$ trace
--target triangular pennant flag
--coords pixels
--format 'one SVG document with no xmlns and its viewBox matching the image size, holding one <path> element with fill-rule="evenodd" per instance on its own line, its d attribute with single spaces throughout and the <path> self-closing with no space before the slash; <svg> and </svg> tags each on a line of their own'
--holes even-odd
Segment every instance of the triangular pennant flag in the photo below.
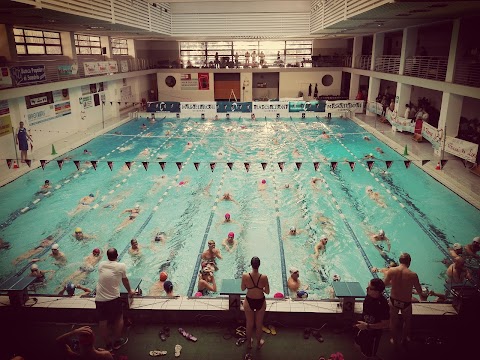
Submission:
<svg viewBox="0 0 480 360">
<path fill-rule="evenodd" d="M 393 162 L 394 161 L 387 161 L 389 160 L 385 161 L 386 165 L 386 167 L 388 170 L 391 166 Z"/>
<path fill-rule="evenodd" d="M 118 102 L 118 105 L 122 104 L 120 103 L 122 102 Z"/>
<path fill-rule="evenodd" d="M 449 160 L 440 160 L 441 166 L 442 170 L 443 168 L 447 162 Z"/>
<path fill-rule="evenodd" d="M 334 171 L 336 170 L 338 163 L 339 162 L 331 162 L 331 170 Z"/>
<path fill-rule="evenodd" d="M 126 107 L 128 104 L 126 101 L 125 103 Z"/>
<path fill-rule="evenodd" d="M 76 160 L 73 161 L 77 169 L 78 171 L 80 167 L 80 161 Z"/>
<path fill-rule="evenodd" d="M 26 164 L 30 167 L 31 167 L 31 160 L 29 159 L 25 159 Z"/>
<path fill-rule="evenodd" d="M 210 163 L 210 167 L 212 172 L 214 171 L 216 163 Z"/>
<path fill-rule="evenodd" d="M 95 171 L 97 168 L 97 162 L 99 161 L 91 161 L 92 166 L 94 169 Z"/>
<path fill-rule="evenodd" d="M 367 165 L 369 170 L 371 170 L 374 164 L 374 161 L 373 161 L 369 160 L 371 161 L 367 161 Z"/>
<path fill-rule="evenodd" d="M 13 160 L 14 159 L 6 159 L 7 165 L 10 170 L 12 165 Z"/>
<path fill-rule="evenodd" d="M 195 169 L 198 171 L 198 168 L 200 163 L 198 162 L 194 162 Z"/>
<path fill-rule="evenodd" d="M 159 162 L 160 168 L 161 166 L 162 171 L 164 171 L 166 163 L 164 162 Z"/>
<path fill-rule="evenodd" d="M 353 172 L 355 167 L 355 162 L 349 162 L 350 167 Z"/>
<path fill-rule="evenodd" d="M 405 160 L 404 163 L 406 168 L 409 168 L 411 163 L 411 161 L 409 160 Z"/>
<path fill-rule="evenodd" d="M 125 164 L 128 168 L 130 170 L 132 163 L 133 162 L 128 161 L 126 162 L 125 163 Z"/>
<path fill-rule="evenodd" d="M 110 102 L 111 105 L 113 105 L 113 102 Z"/>
<path fill-rule="evenodd" d="M 421 164 L 422 162 L 422 166 L 428 163 L 430 160 L 422 160 Z"/>
<path fill-rule="evenodd" d="M 245 168 L 247 172 L 249 172 L 250 164 L 251 163 L 244 163 Z"/>
<path fill-rule="evenodd" d="M 227 166 L 228 166 L 231 171 L 233 167 L 233 162 L 227 162 Z"/>
<path fill-rule="evenodd" d="M 148 170 L 148 168 L 149 162 L 144 162 L 146 161 L 142 162 L 143 165 L 146 171 Z"/>
<path fill-rule="evenodd" d="M 63 162 L 65 161 L 61 160 L 57 160 L 57 163 L 60 169 L 61 170 L 63 166 Z"/>
<path fill-rule="evenodd" d="M 267 163 L 263 162 L 261 164 L 264 171 L 266 169 Z"/>
<path fill-rule="evenodd" d="M 295 164 L 297 168 L 297 170 L 301 170 L 300 169 L 302 165 L 302 162 L 296 162 Z"/>
<path fill-rule="evenodd" d="M 319 162 L 315 162 L 313 163 L 314 167 L 314 170 L 317 171 L 319 167 Z"/>
<path fill-rule="evenodd" d="M 179 171 L 181 171 L 182 167 L 182 162 L 176 162 L 176 164 L 178 168 Z"/>
<path fill-rule="evenodd" d="M 284 162 L 279 162 L 278 165 L 281 171 L 283 172 L 284 166 Z"/>
<path fill-rule="evenodd" d="M 45 160 L 40 160 L 41 166 L 43 170 L 47 161 Z"/>
<path fill-rule="evenodd" d="M 102 101 L 102 105 L 105 105 L 105 101 Z"/>
<path fill-rule="evenodd" d="M 111 171 L 113 170 L 113 162 L 111 161 L 107 161 L 107 163 Z"/>
</svg>

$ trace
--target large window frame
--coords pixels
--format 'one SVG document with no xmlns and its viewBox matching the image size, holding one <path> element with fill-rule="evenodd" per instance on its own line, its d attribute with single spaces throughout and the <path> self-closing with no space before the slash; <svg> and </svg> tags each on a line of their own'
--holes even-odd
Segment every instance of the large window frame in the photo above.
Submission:
<svg viewBox="0 0 480 360">
<path fill-rule="evenodd" d="M 74 34 L 75 46 L 77 56 L 78 55 L 102 55 L 102 48 L 101 43 L 100 36 L 96 36 L 81 34 Z"/>
<path fill-rule="evenodd" d="M 112 54 L 112 55 L 123 56 L 128 56 L 128 44 L 126 39 L 116 38 L 111 38 Z"/>
<path fill-rule="evenodd" d="M 61 42 L 61 37 L 59 32 L 18 28 L 13 28 L 14 37 L 15 39 L 16 51 L 18 55 L 32 56 L 33 55 L 63 55 L 62 43 Z"/>
</svg>

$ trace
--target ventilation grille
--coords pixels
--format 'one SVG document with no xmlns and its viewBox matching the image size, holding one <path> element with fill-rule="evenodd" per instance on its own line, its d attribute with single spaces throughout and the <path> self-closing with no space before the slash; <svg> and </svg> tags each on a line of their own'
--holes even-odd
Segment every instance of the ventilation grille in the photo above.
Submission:
<svg viewBox="0 0 480 360">
<path fill-rule="evenodd" d="M 106 21 L 110 22 L 112 21 L 111 0 L 66 0 L 62 1 L 48 0 L 42 0 L 40 6 L 45 9 L 49 9 L 62 12 Z"/>
</svg>

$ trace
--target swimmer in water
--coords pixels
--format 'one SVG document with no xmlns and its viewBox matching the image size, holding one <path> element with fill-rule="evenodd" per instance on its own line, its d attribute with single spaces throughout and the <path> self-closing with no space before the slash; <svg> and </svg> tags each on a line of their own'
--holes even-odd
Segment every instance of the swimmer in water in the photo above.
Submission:
<svg viewBox="0 0 480 360">
<path fill-rule="evenodd" d="M 145 148 L 144 150 L 139 153 L 139 155 L 148 156 L 150 155 L 150 151 L 149 148 Z"/>
<path fill-rule="evenodd" d="M 70 282 L 75 283 L 83 283 L 86 278 L 89 274 L 95 270 L 95 266 L 101 261 L 102 257 L 102 252 L 100 248 L 95 248 L 90 254 L 83 259 L 83 262 L 79 269 L 63 280 L 63 285 Z M 55 291 L 56 292 L 61 291 L 62 286 Z M 103 253 L 106 252 L 104 248 Z"/>
<path fill-rule="evenodd" d="M 389 239 L 386 236 L 384 230 L 379 230 L 377 234 L 373 233 L 369 233 L 369 237 L 371 240 L 374 246 L 379 252 L 382 256 L 386 256 L 384 247 L 383 243 L 387 245 L 387 249 L 386 251 L 390 252 L 391 248 L 391 244 Z"/>
<path fill-rule="evenodd" d="M 263 179 L 259 182 L 258 186 L 258 190 L 261 191 L 262 191 L 266 190 L 267 186 L 267 183 L 265 179 Z"/>
<path fill-rule="evenodd" d="M 138 216 L 140 212 L 140 205 L 138 204 L 136 204 L 134 208 L 130 209 L 126 209 L 120 214 L 129 213 L 131 214 L 117 227 L 116 231 L 118 231 L 122 229 L 131 223 L 135 221 L 135 220 Z"/>
<path fill-rule="evenodd" d="M 187 185 L 189 182 L 190 181 L 186 179 L 184 180 L 183 180 L 178 183 L 178 187 L 181 187 Z"/>
<path fill-rule="evenodd" d="M 54 242 L 54 238 L 52 234 L 46 238 L 42 240 L 38 246 L 33 249 L 29 250 L 12 261 L 13 265 L 16 265 L 24 260 L 28 259 L 37 254 L 43 251 Z M 31 260 L 35 262 L 35 259 Z"/>
<path fill-rule="evenodd" d="M 293 156 L 296 157 L 300 157 L 301 155 L 301 154 L 297 148 L 295 148 L 292 153 Z"/>
<path fill-rule="evenodd" d="M 364 136 L 363 139 L 366 141 L 371 141 L 371 140 L 368 136 Z"/>
<path fill-rule="evenodd" d="M 84 234 L 82 229 L 79 227 L 77 227 L 76 229 L 75 227 L 74 234 L 71 235 L 77 240 L 84 240 L 89 239 L 96 238 L 95 236 L 91 236 Z"/>
<path fill-rule="evenodd" d="M 143 123 L 141 127 L 139 128 L 143 129 L 146 129 L 148 127 Z"/>
<path fill-rule="evenodd" d="M 374 200 L 379 206 L 384 208 L 387 207 L 383 200 L 378 192 L 374 192 L 372 186 L 367 186 L 366 188 L 366 192 L 370 199 Z"/>
<path fill-rule="evenodd" d="M 322 235 L 320 238 L 319 242 L 314 246 L 314 258 L 318 259 L 319 255 L 325 252 L 326 250 L 326 246 L 328 242 L 328 239 L 326 235 Z"/>
<path fill-rule="evenodd" d="M 383 154 L 384 154 L 384 152 L 380 147 L 376 147 L 376 149 L 375 149 L 378 153 Z"/>
<path fill-rule="evenodd" d="M 95 200 L 98 195 L 99 191 L 98 190 L 96 195 L 95 195 L 92 193 L 87 196 L 81 198 L 79 204 L 76 209 L 72 212 L 69 213 L 70 216 L 74 216 L 75 215 L 79 212 L 83 210 L 90 209 L 90 204 Z"/>
<path fill-rule="evenodd" d="M 48 191 L 52 186 L 51 187 L 50 182 L 49 180 L 45 180 L 44 185 L 41 186 L 41 192 L 43 192 L 43 193 Z"/>
<path fill-rule="evenodd" d="M 285 241 L 288 238 L 294 236 L 296 236 L 300 234 L 305 233 L 305 230 L 299 229 L 298 230 L 296 226 L 290 226 L 289 231 L 281 238 Z"/>
<path fill-rule="evenodd" d="M 86 149 L 84 149 L 83 154 L 86 155 L 92 155 L 92 153 Z"/>
<path fill-rule="evenodd" d="M 234 250 L 237 246 L 237 240 L 235 240 L 235 235 L 233 232 L 229 232 L 226 238 L 223 240 L 222 245 L 225 247 L 226 251 L 230 253 L 234 251 Z"/>
<path fill-rule="evenodd" d="M 133 238 L 130 243 L 131 243 L 131 247 L 129 249 L 129 254 L 132 255 L 140 255 L 141 249 L 138 243 L 137 239 Z"/>
<path fill-rule="evenodd" d="M 221 201 L 231 201 L 237 204 L 238 206 L 238 203 L 229 192 L 225 192 L 220 200 Z"/>
<path fill-rule="evenodd" d="M 115 131 L 114 134 L 117 135 L 122 135 L 122 132 L 118 131 Z"/>
<path fill-rule="evenodd" d="M 8 250 L 10 247 L 10 243 L 5 241 L 4 240 L 0 238 L 0 250 L 4 249 Z"/>
<path fill-rule="evenodd" d="M 375 157 L 371 152 L 370 154 L 366 154 L 364 157 L 364 159 L 375 159 Z"/>
<path fill-rule="evenodd" d="M 186 142 L 188 143 L 186 144 L 183 152 L 185 152 L 189 150 L 193 147 L 193 143 L 189 141 L 190 142 Z"/>
<path fill-rule="evenodd" d="M 323 139 L 328 139 L 331 137 L 324 131 L 323 131 L 321 136 L 319 136 Z"/>
<path fill-rule="evenodd" d="M 321 189 L 317 186 L 317 182 L 321 182 L 320 183 L 324 181 L 322 178 L 317 177 L 313 177 L 310 181 L 310 186 L 311 184 L 312 189 L 316 190 L 320 190 Z"/>
<path fill-rule="evenodd" d="M 55 260 L 54 264 L 64 266 L 67 261 L 65 254 L 59 250 L 59 245 L 57 244 L 53 244 L 51 248 L 51 252 L 50 256 Z"/>
<path fill-rule="evenodd" d="M 121 147 L 119 148 L 119 152 L 124 152 L 128 150 L 131 150 L 133 147 L 133 145 L 131 144 L 128 145 L 124 147 Z"/>
</svg>

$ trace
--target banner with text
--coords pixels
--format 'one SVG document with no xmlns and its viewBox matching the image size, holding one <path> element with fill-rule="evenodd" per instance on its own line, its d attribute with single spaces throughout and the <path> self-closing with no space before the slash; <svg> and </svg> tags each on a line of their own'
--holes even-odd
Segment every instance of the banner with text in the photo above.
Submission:
<svg viewBox="0 0 480 360">
<path fill-rule="evenodd" d="M 0 118 L 0 137 L 7 135 L 12 133 L 12 127 L 11 118 L 9 114 L 8 115 L 2 116 Z"/>
<path fill-rule="evenodd" d="M 400 117 L 398 117 L 398 114 L 387 109 L 386 114 L 386 118 L 395 129 L 402 132 L 403 131 L 407 131 L 413 133 L 414 131 L 414 123 L 411 122 L 411 120 Z"/>
<path fill-rule="evenodd" d="M 154 113 L 156 112 L 160 112 L 179 113 L 180 111 L 180 102 L 173 102 L 167 101 L 163 102 L 147 102 L 146 112 Z"/>
<path fill-rule="evenodd" d="M 84 63 L 84 68 L 85 76 L 97 75 L 113 73 L 117 73 L 118 71 L 118 65 L 116 61 L 109 61 L 87 62 Z"/>
<path fill-rule="evenodd" d="M 216 113 L 216 102 L 206 102 L 202 103 L 196 102 L 180 102 L 182 117 L 189 116 L 197 117 L 201 117 L 201 114 L 204 114 L 205 117 L 214 117 Z"/>
<path fill-rule="evenodd" d="M 289 112 L 325 112 L 326 102 L 327 101 L 289 101 Z"/>
<path fill-rule="evenodd" d="M 338 111 L 349 110 L 355 113 L 362 113 L 364 108 L 364 101 L 362 100 L 345 100 L 331 101 L 327 100 L 325 110 L 325 112 L 333 112 Z"/>
<path fill-rule="evenodd" d="M 475 164 L 479 145 L 456 138 L 447 136 L 445 140 L 445 152 L 446 152 L 459 157 Z"/>
<path fill-rule="evenodd" d="M 11 87 L 13 84 L 12 79 L 10 75 L 10 72 L 8 67 L 0 67 L 0 88 L 2 88 Z"/>
<path fill-rule="evenodd" d="M 67 77 L 78 74 L 78 64 L 76 63 L 72 63 L 74 64 L 69 64 L 59 65 L 57 68 L 59 77 Z"/>
<path fill-rule="evenodd" d="M 9 114 L 9 105 L 8 100 L 0 100 L 0 116 L 1 116 Z"/>
<path fill-rule="evenodd" d="M 289 102 L 252 102 L 252 112 L 257 117 L 265 116 L 270 118 L 275 117 L 279 114 L 279 117 L 289 117 Z"/>
<path fill-rule="evenodd" d="M 16 85 L 22 85 L 31 84 L 44 81 L 46 80 L 46 74 L 44 65 L 32 65 L 30 66 L 19 66 L 10 68 L 11 75 Z"/>
<path fill-rule="evenodd" d="M 440 130 L 430 125 L 424 121 L 422 127 L 422 137 L 431 143 L 434 148 L 436 149 L 440 147 L 440 143 L 443 138 L 442 139 L 443 134 L 443 130 L 441 128 Z"/>
<path fill-rule="evenodd" d="M 217 105 L 217 112 L 220 113 L 240 112 L 241 113 L 251 113 L 252 111 L 252 103 L 250 102 L 234 102 L 220 101 L 216 103 Z"/>
<path fill-rule="evenodd" d="M 367 105 L 367 111 L 378 115 L 382 115 L 383 109 L 383 108 L 382 104 L 375 102 L 368 102 Z"/>
</svg>

